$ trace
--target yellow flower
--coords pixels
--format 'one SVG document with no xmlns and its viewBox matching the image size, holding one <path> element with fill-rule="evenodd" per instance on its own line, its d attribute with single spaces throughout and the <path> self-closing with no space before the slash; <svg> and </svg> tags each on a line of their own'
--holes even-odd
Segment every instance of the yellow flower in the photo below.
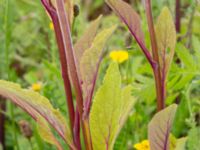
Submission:
<svg viewBox="0 0 200 150">
<path fill-rule="evenodd" d="M 51 30 L 54 30 L 54 27 L 52 22 L 50 22 L 49 27 Z"/>
<path fill-rule="evenodd" d="M 32 83 L 31 89 L 34 91 L 39 92 L 40 91 L 42 87 L 42 83 L 34 83 L 33 85 Z"/>
<path fill-rule="evenodd" d="M 140 143 L 135 144 L 133 147 L 137 150 L 150 150 L 150 148 L 149 141 L 147 140 L 145 140 Z"/>
<path fill-rule="evenodd" d="M 129 56 L 127 51 L 123 50 L 118 50 L 110 52 L 110 57 L 113 61 L 117 61 L 118 63 L 122 63 L 127 60 L 128 60 Z"/>
</svg>

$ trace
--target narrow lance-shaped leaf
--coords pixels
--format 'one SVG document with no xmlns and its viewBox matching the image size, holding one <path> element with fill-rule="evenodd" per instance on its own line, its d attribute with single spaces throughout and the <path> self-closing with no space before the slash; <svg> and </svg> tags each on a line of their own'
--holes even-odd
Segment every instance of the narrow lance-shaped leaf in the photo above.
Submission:
<svg viewBox="0 0 200 150">
<path fill-rule="evenodd" d="M 121 19 L 128 27 L 129 29 L 136 39 L 137 40 L 143 44 L 144 44 L 144 35 L 141 28 L 141 21 L 139 15 L 132 9 L 130 5 L 125 2 L 124 2 L 121 0 L 106 0 L 106 1 L 108 4 L 113 10 Z"/>
<path fill-rule="evenodd" d="M 155 65 L 155 64 L 152 59 L 150 52 L 148 50 L 145 45 L 144 39 L 144 35 L 142 31 L 140 18 L 138 14 L 132 9 L 130 5 L 125 2 L 121 0 L 106 0 L 107 3 L 112 9 L 119 17 L 127 26 L 142 50 L 150 64 L 153 66 Z"/>
<path fill-rule="evenodd" d="M 176 31 L 173 19 L 169 10 L 167 7 L 164 7 L 161 12 L 160 16 L 158 17 L 157 22 L 155 28 L 157 40 L 158 48 L 159 52 L 159 56 L 161 68 L 163 70 L 162 74 L 167 74 L 169 70 L 174 54 L 175 47 L 176 43 Z"/>
<path fill-rule="evenodd" d="M 40 116 L 37 120 L 37 124 L 38 124 L 37 126 L 38 132 L 43 140 L 51 144 L 56 146 L 58 150 L 63 150 L 61 145 L 57 139 L 56 139 L 51 131 L 51 129 L 49 127 L 48 123 L 41 117 Z"/>
<path fill-rule="evenodd" d="M 19 85 L 11 82 L 0 80 L 0 95 L 10 100 L 20 107 L 28 113 L 34 118 L 32 119 L 38 120 L 38 118 L 42 116 L 58 133 L 68 144 L 71 148 L 74 148 L 71 135 L 65 119 L 59 111 L 59 110 L 53 108 L 48 99 L 35 92 L 31 90 L 22 89 Z"/>
<path fill-rule="evenodd" d="M 124 108 L 124 106 L 127 106 L 128 110 L 132 107 L 135 100 L 132 98 L 131 93 L 131 87 L 129 86 L 122 90 L 121 89 L 121 79 L 118 66 L 117 63 L 112 63 L 109 67 L 106 74 L 104 79 L 103 84 L 98 90 L 95 96 L 90 115 L 90 127 L 94 150 L 112 150 L 116 138 L 121 128 L 125 121 L 126 116 L 127 117 L 128 113 Z M 127 98 L 127 101 L 124 99 Z"/>
<path fill-rule="evenodd" d="M 93 93 L 95 84 L 100 61 L 102 56 L 102 51 L 103 53 L 104 46 L 108 39 L 114 31 L 116 28 L 116 26 L 113 26 L 100 32 L 95 38 L 90 48 L 86 50 L 85 51 L 80 61 L 80 70 L 82 83 L 82 87 L 85 101 L 84 109 L 86 114 L 85 114 L 86 116 L 89 112 L 89 109 Z"/>
<path fill-rule="evenodd" d="M 79 68 L 80 61 L 83 54 L 85 50 L 89 48 L 91 45 L 96 35 L 98 28 L 99 27 L 102 16 L 101 14 L 97 19 L 93 21 L 85 32 L 82 36 L 76 43 L 74 46 L 76 60 L 77 62 L 77 68 Z"/>
<path fill-rule="evenodd" d="M 148 126 L 148 138 L 150 142 L 150 146 L 151 150 L 169 150 L 169 146 L 170 144 L 169 140 L 170 132 L 175 115 L 177 106 L 178 105 L 174 104 L 161 111 L 156 114 L 151 121 Z"/>
</svg>

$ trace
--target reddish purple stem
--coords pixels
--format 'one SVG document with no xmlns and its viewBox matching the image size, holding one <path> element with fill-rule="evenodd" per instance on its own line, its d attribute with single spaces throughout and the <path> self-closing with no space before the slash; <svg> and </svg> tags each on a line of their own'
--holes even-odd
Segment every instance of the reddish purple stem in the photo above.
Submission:
<svg viewBox="0 0 200 150">
<path fill-rule="evenodd" d="M 73 99 L 71 87 L 68 72 L 68 68 L 66 56 L 63 40 L 61 32 L 60 25 L 58 20 L 58 16 L 56 11 L 47 0 L 42 0 L 42 2 L 47 11 L 51 17 L 52 20 L 54 25 L 55 35 L 56 33 L 56 38 L 59 50 L 60 61 L 61 65 L 61 70 L 64 83 L 65 91 L 67 99 L 67 105 L 70 118 L 70 120 L 71 130 L 73 134 L 73 132 L 75 113 L 73 102 Z"/>
</svg>

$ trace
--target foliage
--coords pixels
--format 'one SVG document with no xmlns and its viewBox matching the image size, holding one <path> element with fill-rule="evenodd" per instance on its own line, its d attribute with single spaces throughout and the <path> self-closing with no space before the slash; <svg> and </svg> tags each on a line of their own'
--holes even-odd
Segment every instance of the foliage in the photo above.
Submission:
<svg viewBox="0 0 200 150">
<path fill-rule="evenodd" d="M 170 142 L 169 138 L 170 132 L 174 118 L 176 112 L 176 108 L 177 106 L 175 104 L 161 111 L 155 115 L 151 121 L 148 126 L 148 138 L 150 142 L 150 146 L 152 150 L 162 150 L 164 149 L 169 150 Z"/>
<path fill-rule="evenodd" d="M 95 150 L 100 149 L 113 149 L 114 142 L 127 117 L 128 114 L 132 107 L 135 102 L 135 100 L 131 95 L 131 91 L 132 87 L 130 86 L 124 87 L 121 91 L 121 82 L 120 75 L 117 64 L 116 63 L 112 63 L 108 69 L 106 74 L 104 78 L 103 84 L 99 89 L 96 94 L 94 98 L 94 101 L 90 115 L 90 122 L 91 134 L 93 142 L 93 147 Z"/>
<path fill-rule="evenodd" d="M 171 132 L 167 131 L 167 148 L 173 150 L 196 149 L 199 142 L 199 110 L 200 106 L 199 99 L 199 78 L 199 67 L 200 52 L 199 25 L 200 21 L 199 17 L 200 3 L 196 1 L 182 0 L 179 7 L 178 1 L 170 0 L 144 0 L 143 3 L 138 1 L 124 0 L 101 0 L 88 0 L 42 0 L 49 17 L 45 13 L 40 1 L 26 1 L 22 0 L 14 1 L 1 0 L 0 9 L 0 58 L 1 65 L 0 70 L 0 94 L 7 98 L 2 101 L 6 102 L 7 110 L 0 110 L 0 115 L 6 116 L 5 124 L 6 142 L 2 147 L 6 146 L 7 149 L 26 150 L 36 149 L 40 150 L 46 149 L 50 150 L 61 149 L 110 149 L 121 150 L 134 149 L 134 145 L 140 144 L 137 148 L 149 148 L 148 142 L 152 146 L 151 140 L 147 141 L 149 128 L 153 121 L 153 129 L 162 136 L 158 130 L 166 127 L 163 117 L 175 122 L 169 125 Z M 28 122 L 28 127 L 32 133 L 30 137 L 26 138 L 20 122 Z M 176 113 L 172 116 L 162 113 L 174 107 L 173 102 L 178 105 Z M 23 112 L 24 108 L 36 121 L 32 120 L 30 116 Z M 23 109 L 14 106 L 9 102 L 17 103 Z M 156 113 L 156 102 L 158 111 L 161 107 L 163 111 Z M 64 130 L 69 135 L 64 137 Z M 176 22 L 181 19 L 180 26 Z M 163 120 L 155 122 L 155 118 Z M 111 57 L 113 49 L 115 56 Z M 121 19 L 119 21 L 115 14 Z M 176 110 L 171 109 L 172 113 Z M 157 126 L 163 123 L 161 127 Z M 144 55 L 141 54 L 141 49 Z"/>
<path fill-rule="evenodd" d="M 41 96 L 37 93 L 30 90 L 26 90 L 22 89 L 19 85 L 9 82 L 1 80 L 0 83 L 0 93 L 2 96 L 11 100 L 17 105 L 19 106 L 32 116 L 32 118 L 36 120 L 40 125 L 40 123 L 44 124 L 44 121 L 40 121 L 42 116 L 58 133 L 63 139 L 66 142 L 73 148 L 73 144 L 71 134 L 69 130 L 68 126 L 64 118 L 60 112 L 52 107 L 52 106 L 49 102 L 49 100 L 42 96 Z"/>
</svg>

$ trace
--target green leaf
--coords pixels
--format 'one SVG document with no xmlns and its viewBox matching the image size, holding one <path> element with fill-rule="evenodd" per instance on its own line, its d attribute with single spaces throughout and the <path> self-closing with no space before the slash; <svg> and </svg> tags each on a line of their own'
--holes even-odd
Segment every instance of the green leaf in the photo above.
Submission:
<svg viewBox="0 0 200 150">
<path fill-rule="evenodd" d="M 191 54 L 190 53 L 189 49 L 187 49 L 184 45 L 179 43 L 176 48 L 176 50 L 177 48 L 176 53 L 181 61 L 182 63 L 183 61 L 183 66 L 181 67 L 186 67 L 188 69 L 192 71 L 194 71 L 198 68 L 197 67 L 195 63 L 193 55 Z"/>
<path fill-rule="evenodd" d="M 65 141 L 72 149 L 74 147 L 72 137 L 66 121 L 58 109 L 54 109 L 50 103 L 48 99 L 42 96 L 38 93 L 31 90 L 23 89 L 17 84 L 10 82 L 2 80 L 0 80 L 0 95 L 10 100 L 14 103 L 20 107 L 25 111 L 31 115 L 31 117 L 37 121 L 39 117 L 43 117 L 58 133 Z"/>
<path fill-rule="evenodd" d="M 160 53 L 159 54 L 161 69 L 167 74 L 169 70 L 174 54 L 175 47 L 176 43 L 176 31 L 173 19 L 169 10 L 167 7 L 164 7 L 161 12 L 160 16 L 158 17 L 157 22 L 155 26 L 156 35 L 157 39 L 158 49 Z"/>
<path fill-rule="evenodd" d="M 196 127 L 192 128 L 189 132 L 187 145 L 188 149 L 189 150 L 199 150 L 200 144 L 199 140 L 200 136 L 199 137 L 200 133 L 200 127 Z"/>
<path fill-rule="evenodd" d="M 176 138 L 173 134 L 170 134 L 169 138 L 170 142 L 169 145 L 170 143 L 169 148 L 170 146 L 170 150 L 174 150 L 176 146 L 177 139 Z"/>
<path fill-rule="evenodd" d="M 85 32 L 82 36 L 76 43 L 74 46 L 76 60 L 77 64 L 77 68 L 79 68 L 80 61 L 83 54 L 86 49 L 90 48 L 95 37 L 99 26 L 101 21 L 102 15 L 100 15 L 97 19 L 93 21 Z"/>
<path fill-rule="evenodd" d="M 108 40 L 108 39 L 114 31 L 116 28 L 116 26 L 112 26 L 111 28 L 105 29 L 98 34 L 95 38 L 90 48 L 86 50 L 85 51 L 81 59 L 80 64 L 80 69 L 82 84 L 83 82 L 82 87 L 84 95 L 85 103 L 86 101 L 85 107 L 85 111 L 88 111 L 92 97 L 97 75 L 98 69 L 99 64 L 101 59 L 104 46 Z"/>
<path fill-rule="evenodd" d="M 199 44 L 200 46 L 200 41 L 197 36 L 194 36 L 193 34 L 192 39 L 192 44 L 195 52 L 195 56 L 196 55 L 198 60 L 200 60 L 200 51 Z"/>
<path fill-rule="evenodd" d="M 169 138 L 170 140 L 170 150 L 185 150 L 186 146 L 187 137 L 183 137 L 183 138 L 176 139 L 176 137 L 174 137 L 171 133 Z"/>
<path fill-rule="evenodd" d="M 135 99 L 131 96 L 131 92 L 132 90 L 131 86 L 128 86 L 121 90 L 121 78 L 119 70 L 117 63 L 113 62 L 109 67 L 106 74 L 102 85 L 98 90 L 95 96 L 90 115 L 90 124 L 91 134 L 93 142 L 93 146 L 94 150 L 109 150 L 113 149 L 113 146 L 116 138 L 127 117 L 129 112 L 133 105 L 135 101 Z"/>
<path fill-rule="evenodd" d="M 169 138 L 170 132 L 175 115 L 177 107 L 177 106 L 178 105 L 174 104 L 161 111 L 156 114 L 151 121 L 148 126 L 148 138 L 150 142 L 150 146 L 151 150 L 169 150 L 170 142 L 169 143 Z"/>
<path fill-rule="evenodd" d="M 187 134 L 188 128 L 187 123 L 186 125 L 186 120 L 184 119 L 189 118 L 188 102 L 189 101 L 191 100 L 189 98 L 187 101 L 187 97 L 183 96 L 180 96 L 180 98 L 179 107 L 177 109 L 175 118 L 174 123 L 174 127 L 172 129 L 173 132 L 176 137 L 179 137 L 184 134 Z"/>
<path fill-rule="evenodd" d="M 124 87 L 122 90 L 122 108 L 120 118 L 120 123 L 121 127 L 122 127 L 127 119 L 128 115 L 136 101 L 133 99 L 132 94 L 132 90 L 133 90 L 132 86 L 129 85 L 129 86 Z"/>
<path fill-rule="evenodd" d="M 182 137 L 184 138 L 177 139 L 176 143 L 176 147 L 175 150 L 185 150 L 186 149 L 186 145 L 187 137 Z"/>
<path fill-rule="evenodd" d="M 37 120 L 37 123 L 38 127 L 37 125 L 38 132 L 43 140 L 51 144 L 56 146 L 58 150 L 63 150 L 61 145 L 60 144 L 54 136 L 49 127 L 48 123 L 41 117 L 40 116 Z"/>
</svg>

